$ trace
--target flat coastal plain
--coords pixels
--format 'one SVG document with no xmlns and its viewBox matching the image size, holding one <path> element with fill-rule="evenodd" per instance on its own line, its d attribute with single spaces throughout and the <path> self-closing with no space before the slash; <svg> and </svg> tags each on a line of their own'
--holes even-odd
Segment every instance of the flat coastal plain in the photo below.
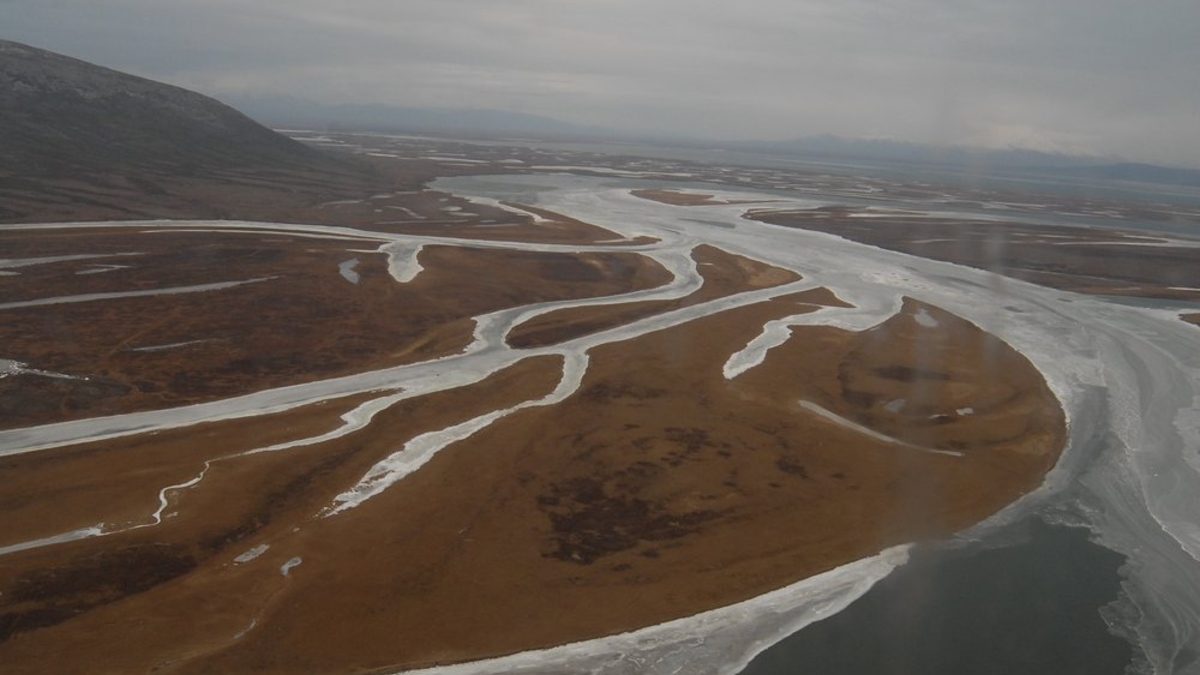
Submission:
<svg viewBox="0 0 1200 675">
<path fill-rule="evenodd" d="M 854 309 L 853 303 L 795 270 L 645 226 L 617 232 L 530 204 L 475 201 L 399 183 L 389 190 L 310 205 L 308 224 L 229 221 L 166 221 L 12 225 L 0 231 L 0 345 L 0 468 L 0 661 L 10 673 L 382 673 L 500 656 L 630 631 L 739 602 L 907 542 L 947 535 L 978 522 L 1039 485 L 1066 442 L 1065 414 L 1038 370 L 1010 345 L 938 306 L 906 298 L 887 319 L 861 329 L 803 324 L 807 314 Z M 736 369 L 729 366 L 775 322 L 793 322 L 778 345 Z M 668 198 L 684 222 L 694 208 L 725 203 L 695 196 Z"/>
</svg>

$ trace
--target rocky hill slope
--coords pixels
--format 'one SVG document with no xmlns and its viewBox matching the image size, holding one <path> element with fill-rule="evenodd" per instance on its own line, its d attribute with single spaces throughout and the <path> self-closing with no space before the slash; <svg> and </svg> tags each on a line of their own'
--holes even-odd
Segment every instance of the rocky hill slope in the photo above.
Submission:
<svg viewBox="0 0 1200 675">
<path fill-rule="evenodd" d="M 129 216 L 225 216 L 237 211 L 221 203 L 231 197 L 247 203 L 246 190 L 336 192 L 349 184 L 378 181 L 367 168 L 320 152 L 267 129 L 232 108 L 203 95 L 14 42 L 0 41 L 0 166 L 0 220 L 49 219 L 59 217 L 103 218 Z"/>
</svg>

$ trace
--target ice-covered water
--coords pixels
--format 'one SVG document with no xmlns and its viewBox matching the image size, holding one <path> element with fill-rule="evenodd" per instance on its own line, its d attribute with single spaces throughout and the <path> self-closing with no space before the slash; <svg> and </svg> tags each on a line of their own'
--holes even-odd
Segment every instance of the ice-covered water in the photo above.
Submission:
<svg viewBox="0 0 1200 675">
<path fill-rule="evenodd" d="M 349 282 L 354 284 L 358 284 L 360 280 L 360 275 L 356 269 L 360 262 L 358 258 L 351 258 L 351 259 L 341 262 L 338 267 L 340 275 Z"/>
<path fill-rule="evenodd" d="M 244 552 L 235 557 L 234 562 L 240 564 L 246 563 L 256 559 L 269 549 L 269 544 L 259 544 Z"/>
<path fill-rule="evenodd" d="M 292 570 L 302 564 L 302 558 L 298 556 L 291 558 L 281 565 L 280 570 L 281 575 L 285 577 L 289 576 Z"/>
<path fill-rule="evenodd" d="M 502 200 L 508 190 L 527 195 L 541 185 L 536 205 L 622 232 L 623 223 L 635 223 L 644 231 L 649 224 L 795 270 L 833 290 L 859 309 L 846 312 L 857 320 L 844 327 L 861 330 L 897 306 L 902 294 L 940 306 L 1001 337 L 1030 358 L 1062 401 L 1072 429 L 1068 448 L 1041 488 L 963 535 L 985 539 L 993 529 L 1035 510 L 1061 510 L 1089 527 L 1096 541 L 1128 557 L 1123 600 L 1127 609 L 1114 619 L 1135 640 L 1153 673 L 1200 673 L 1200 498 L 1200 333 L 1177 319 L 1175 312 L 1139 309 L 1005 279 L 981 271 L 886 251 L 825 235 L 742 221 L 740 206 L 705 207 L 705 219 L 724 217 L 728 228 L 691 221 L 680 229 L 686 211 L 629 196 L 626 185 L 603 179 L 528 176 L 519 178 L 441 179 L 436 187 L 467 196 L 478 194 Z M 668 672 L 733 672 L 737 659 L 732 651 L 727 663 L 695 658 Z M 623 672 L 620 668 L 597 668 L 592 672 Z M 808 316 L 827 318 L 832 310 Z M 679 638 L 705 640 L 707 634 Z M 558 664 L 576 670 L 575 661 Z"/>
<path fill-rule="evenodd" d="M 115 299 L 198 293 L 227 289 L 244 285 L 260 283 L 271 280 L 269 278 L 257 278 L 253 279 L 146 290 L 83 294 L 41 298 L 30 300 L 0 303 L 0 310 L 4 310 L 101 301 Z"/>
<path fill-rule="evenodd" d="M 761 363 L 767 351 L 790 337 L 792 326 L 809 324 L 864 330 L 896 314 L 905 295 L 949 310 L 999 336 L 1031 359 L 1063 404 L 1071 426 L 1068 450 L 1038 490 L 960 536 L 986 540 L 994 530 L 1033 511 L 1057 513 L 1089 528 L 1096 541 L 1127 556 L 1123 604 L 1110 620 L 1137 641 L 1154 673 L 1196 673 L 1200 625 L 1200 420 L 1200 331 L 1179 321 L 1174 311 L 1139 309 L 1005 279 L 977 270 L 876 249 L 824 234 L 771 226 L 741 218 L 748 205 L 703 206 L 703 220 L 694 219 L 695 211 L 632 197 L 629 179 L 557 175 L 438 179 L 433 187 L 484 203 L 516 200 L 609 228 L 627 239 L 648 234 L 660 243 L 635 248 L 620 242 L 590 246 L 522 244 L 372 233 L 329 226 L 252 223 L 143 223 L 138 226 L 161 231 L 186 227 L 234 232 L 284 231 L 299 236 L 376 241 L 395 282 L 411 281 L 420 273 L 419 252 L 425 243 L 543 251 L 638 250 L 660 262 L 674 277 L 665 287 L 615 297 L 541 304 L 476 317 L 475 341 L 464 353 L 427 362 L 277 389 L 202 405 L 0 432 L 0 456 L 34 451 L 83 439 L 110 438 L 205 421 L 255 416 L 348 394 L 379 391 L 381 396 L 346 415 L 343 426 L 319 436 L 261 449 L 279 452 L 358 428 L 396 400 L 472 384 L 527 357 L 550 354 L 565 358 L 564 378 L 553 394 L 411 439 L 408 448 L 381 462 L 329 506 L 327 514 L 350 508 L 395 483 L 439 449 L 522 407 L 548 404 L 573 391 L 586 365 L 586 351 L 605 342 L 628 339 L 717 311 L 824 285 L 855 307 L 824 309 L 773 323 L 727 362 L 726 375 L 733 378 Z M 440 672 L 732 673 L 759 651 L 803 625 L 838 611 L 906 559 L 901 547 L 744 603 L 623 635 L 436 671 Z M 511 351 L 504 340 L 511 327 L 558 307 L 686 296 L 703 282 L 689 252 L 702 242 L 801 273 L 805 280 L 687 307 L 540 350 Z M 165 494 L 191 487 L 203 474 L 160 493 L 160 518 Z M 88 536 L 90 529 L 60 536 Z"/>
</svg>

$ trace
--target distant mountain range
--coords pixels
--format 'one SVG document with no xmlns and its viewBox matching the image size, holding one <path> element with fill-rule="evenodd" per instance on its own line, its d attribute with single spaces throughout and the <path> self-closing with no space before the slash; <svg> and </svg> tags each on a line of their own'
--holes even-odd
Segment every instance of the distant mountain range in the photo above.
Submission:
<svg viewBox="0 0 1200 675">
<path fill-rule="evenodd" d="M 326 161 L 324 155 L 266 128 L 228 106 L 195 92 L 129 75 L 19 43 L 0 40 L 0 175 L 59 176 L 94 170 L 129 172 L 150 171 L 184 175 L 239 166 L 318 164 Z"/>
<path fill-rule="evenodd" d="M 1007 148 L 1003 149 L 925 144 L 891 139 L 863 138 L 848 138 L 825 134 L 781 141 L 744 141 L 737 144 L 741 148 L 775 153 L 804 154 L 814 157 L 884 160 L 925 164 L 957 164 L 984 163 L 1019 166 L 1040 165 L 1051 163 L 1058 165 L 1091 165 L 1111 161 L 1115 158 L 1045 152 L 1022 148 Z"/>
<path fill-rule="evenodd" d="M 40 189 L 30 180 L 95 180 L 95 175 L 117 175 L 144 184 L 149 193 L 179 179 L 228 181 L 230 170 L 243 178 L 247 171 L 317 172 L 329 176 L 362 178 L 362 167 L 351 167 L 345 159 L 327 155 L 270 130 L 252 119 L 280 128 L 529 137 L 550 140 L 621 141 L 709 149 L 717 148 L 801 161 L 891 163 L 899 172 L 917 166 L 953 173 L 959 170 L 1045 174 L 1061 179 L 1129 181 L 1200 188 L 1200 170 L 1128 162 L 1110 157 L 1085 157 L 1017 149 L 999 150 L 925 145 L 898 141 L 817 136 L 783 141 L 717 141 L 669 137 L 634 136 L 537 115 L 504 111 L 369 105 L 325 105 L 291 97 L 251 96 L 230 98 L 245 114 L 213 99 L 191 91 L 129 75 L 19 43 L 0 40 L 0 195 L 35 195 Z M 25 208 L 7 209 L 0 203 L 0 213 L 29 213 Z"/>
<path fill-rule="evenodd" d="M 1200 170 L 1194 169 L 1170 167 L 1134 162 L 1118 162 L 1091 166 L 1075 167 L 1070 169 L 1070 173 L 1081 178 L 1089 178 L 1196 187 L 1200 187 Z"/>
<path fill-rule="evenodd" d="M 1003 149 L 932 145 L 885 139 L 852 139 L 823 135 L 783 141 L 746 141 L 729 144 L 737 149 L 776 155 L 801 157 L 812 160 L 889 162 L 893 164 L 946 169 L 965 169 L 989 172 L 1052 173 L 1060 178 L 1092 179 L 1126 181 L 1195 187 L 1200 187 L 1200 170 L 1131 162 L 1112 156 L 1074 155 L 1019 148 Z"/>
<path fill-rule="evenodd" d="M 1051 172 L 1060 178 L 1119 180 L 1185 186 L 1200 186 L 1200 170 L 1127 162 L 1120 158 L 1052 153 L 1020 148 L 998 149 L 932 145 L 885 139 L 861 139 L 822 135 L 785 140 L 743 141 L 717 141 L 676 136 L 632 135 L 597 126 L 580 125 L 544 116 L 496 110 L 428 108 L 385 105 L 327 105 L 288 96 L 246 96 L 229 98 L 234 105 L 256 119 L 277 128 L 298 128 L 331 131 L 366 131 L 420 133 L 444 135 L 520 136 L 546 140 L 621 141 L 645 142 L 658 145 L 731 150 L 813 161 L 845 162 L 868 161 L 954 170 L 988 171 Z"/>
<path fill-rule="evenodd" d="M 601 127 L 574 124 L 543 116 L 507 111 L 480 109 L 427 108 L 373 104 L 325 105 L 288 96 L 253 95 L 224 97 L 231 103 L 250 116 L 276 128 L 297 128 L 336 131 L 366 131 L 444 134 L 530 136 L 538 138 L 616 138 L 617 134 Z"/>
</svg>

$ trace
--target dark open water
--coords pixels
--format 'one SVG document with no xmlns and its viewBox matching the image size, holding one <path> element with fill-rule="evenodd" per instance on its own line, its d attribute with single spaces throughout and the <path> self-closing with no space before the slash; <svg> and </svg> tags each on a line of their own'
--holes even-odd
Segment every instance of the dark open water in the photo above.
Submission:
<svg viewBox="0 0 1200 675">
<path fill-rule="evenodd" d="M 1109 633 L 1099 611 L 1118 597 L 1121 556 L 1089 542 L 1084 529 L 1049 525 L 1032 518 L 1007 533 L 1016 543 L 1000 548 L 984 549 L 980 544 L 954 550 L 915 549 L 911 562 L 890 575 L 844 611 L 804 629 L 757 656 L 742 675 L 820 674 L 838 675 L 1122 675 L 1133 656 L 1131 644 Z"/>
</svg>

